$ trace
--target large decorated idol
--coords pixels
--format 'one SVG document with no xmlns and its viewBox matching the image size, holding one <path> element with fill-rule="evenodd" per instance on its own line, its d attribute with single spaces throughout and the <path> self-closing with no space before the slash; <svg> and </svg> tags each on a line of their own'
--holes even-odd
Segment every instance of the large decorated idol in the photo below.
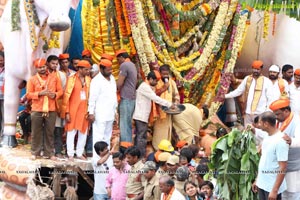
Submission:
<svg viewBox="0 0 300 200">
<path fill-rule="evenodd" d="M 63 48 L 62 41 L 64 38 L 60 31 L 66 31 L 70 26 L 70 20 L 68 16 L 69 10 L 71 6 L 75 8 L 80 0 L 53 0 L 49 1 L 41 0 L 9 0 L 6 5 L 0 21 L 0 25 L 1 29 L 0 34 L 0 40 L 5 50 L 5 83 L 4 114 L 4 127 L 2 144 L 8 146 L 13 147 L 17 145 L 15 137 L 16 129 L 16 118 L 19 101 L 20 89 L 19 91 L 18 86 L 22 81 L 27 80 L 35 73 L 33 66 L 33 61 L 37 58 L 45 58 L 50 54 L 57 54 L 61 53 Z"/>
</svg>

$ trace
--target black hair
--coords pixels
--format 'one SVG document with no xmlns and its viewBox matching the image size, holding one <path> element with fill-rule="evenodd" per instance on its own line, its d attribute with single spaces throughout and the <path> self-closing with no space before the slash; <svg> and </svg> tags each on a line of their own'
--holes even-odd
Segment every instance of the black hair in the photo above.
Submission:
<svg viewBox="0 0 300 200">
<path fill-rule="evenodd" d="M 199 185 L 200 190 L 203 186 L 207 186 L 206 185 L 210 187 L 211 191 L 212 190 L 214 189 L 214 185 L 209 181 L 205 181 Z"/>
<path fill-rule="evenodd" d="M 280 110 L 284 111 L 285 110 L 289 110 L 287 111 L 291 112 L 291 107 L 289 106 L 287 106 L 283 108 L 280 108 Z"/>
<path fill-rule="evenodd" d="M 216 132 L 216 137 L 219 138 L 227 134 L 228 133 L 226 129 L 221 127 L 222 128 L 219 128 Z"/>
<path fill-rule="evenodd" d="M 205 175 L 205 174 L 209 173 L 209 169 L 207 163 L 202 163 L 204 164 L 198 164 L 196 168 L 196 174 L 202 178 L 203 180 L 203 178 Z"/>
<path fill-rule="evenodd" d="M 200 164 L 205 164 L 209 163 L 209 158 L 208 157 L 205 157 L 201 158 L 201 159 L 199 163 Z"/>
<path fill-rule="evenodd" d="M 205 118 L 207 119 L 209 116 L 209 110 L 207 106 L 205 105 L 203 106 L 202 107 L 203 113 Z"/>
<path fill-rule="evenodd" d="M 170 177 L 166 182 L 167 185 L 172 187 L 176 184 L 174 182 Z"/>
<path fill-rule="evenodd" d="M 106 68 L 105 66 L 101 65 L 99 65 L 100 69 L 103 70 Z"/>
<path fill-rule="evenodd" d="M 192 181 L 187 181 L 184 185 L 184 190 L 186 193 L 186 188 L 188 184 L 190 184 L 197 188 L 197 185 Z"/>
<path fill-rule="evenodd" d="M 73 63 L 73 60 L 81 60 L 81 58 L 77 57 L 73 57 L 72 60 Z"/>
<path fill-rule="evenodd" d="M 121 152 L 117 152 L 112 155 L 113 160 L 115 158 L 119 158 L 119 160 L 123 160 L 124 158 L 124 154 L 121 153 Z"/>
<path fill-rule="evenodd" d="M 273 127 L 277 126 L 276 125 L 276 116 L 273 112 L 269 111 L 265 111 L 267 112 L 262 113 L 260 116 L 261 121 L 266 122 L 267 122 Z"/>
<path fill-rule="evenodd" d="M 170 71 L 170 66 L 167 64 L 165 64 L 161 66 L 160 65 L 159 70 L 160 72 L 165 71 Z"/>
<path fill-rule="evenodd" d="M 191 151 L 193 154 L 193 158 L 195 158 L 198 154 L 200 149 L 198 145 L 194 144 L 190 144 L 188 147 Z"/>
<path fill-rule="evenodd" d="M 129 147 L 125 152 L 125 156 L 126 155 L 128 154 L 134 157 L 135 156 L 137 156 L 139 159 L 141 157 L 141 153 L 139 149 L 135 146 L 131 146 L 133 147 Z"/>
<path fill-rule="evenodd" d="M 192 159 L 194 156 L 193 157 L 193 153 L 191 149 L 191 148 L 188 147 L 186 148 L 181 149 L 180 154 L 181 158 L 183 156 L 187 158 L 188 163 L 190 163 Z"/>
<path fill-rule="evenodd" d="M 52 61 L 53 60 L 59 60 L 59 58 L 55 55 L 49 55 L 47 59 L 47 61 L 48 63 Z"/>
<path fill-rule="evenodd" d="M 157 163 L 158 167 L 164 166 L 166 163 L 166 161 L 158 161 Z"/>
<path fill-rule="evenodd" d="M 259 121 L 259 115 L 254 118 L 254 122 L 256 125 Z"/>
<path fill-rule="evenodd" d="M 91 59 L 89 58 L 83 58 L 82 60 L 88 61 L 90 64 L 91 65 L 93 65 L 93 63 Z"/>
<path fill-rule="evenodd" d="M 5 56 L 4 51 L 0 51 L 0 56 L 4 58 Z"/>
<path fill-rule="evenodd" d="M 294 70 L 293 69 L 293 66 L 289 64 L 285 64 L 284 66 L 283 64 L 282 71 L 283 72 L 285 72 L 289 70 L 290 69 Z"/>
<path fill-rule="evenodd" d="M 150 71 L 147 76 L 147 80 L 150 80 L 151 77 L 154 81 L 155 80 L 157 79 L 156 75 L 154 71 Z"/>
<path fill-rule="evenodd" d="M 129 54 L 126 52 L 118 54 L 118 56 L 117 57 L 130 58 Z"/>
<path fill-rule="evenodd" d="M 106 142 L 102 141 L 97 141 L 99 142 L 96 142 L 94 146 L 95 151 L 99 156 L 99 152 L 102 152 L 106 147 L 107 149 L 108 145 Z"/>
</svg>

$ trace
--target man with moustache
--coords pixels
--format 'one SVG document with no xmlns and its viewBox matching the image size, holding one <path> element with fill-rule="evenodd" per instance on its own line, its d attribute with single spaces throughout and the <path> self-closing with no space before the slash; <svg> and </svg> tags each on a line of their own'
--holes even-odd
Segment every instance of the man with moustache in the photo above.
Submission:
<svg viewBox="0 0 300 200">
<path fill-rule="evenodd" d="M 290 101 L 287 99 L 280 99 L 275 101 L 270 105 L 270 109 L 275 113 L 277 121 L 278 121 L 277 125 L 280 131 L 286 134 L 284 138 L 290 146 L 288 154 L 287 171 L 285 177 L 287 184 L 287 190 L 284 191 L 282 195 L 282 199 L 286 200 L 293 199 L 300 199 L 300 155 L 299 157 L 300 151 L 300 147 L 294 144 L 300 140 L 300 121 L 299 116 L 294 114 L 291 110 L 290 106 Z"/>
<path fill-rule="evenodd" d="M 245 93 L 246 103 L 246 107 L 244 119 L 244 125 L 246 126 L 253 123 L 256 116 L 266 111 L 271 103 L 274 99 L 272 88 L 272 82 L 266 77 L 261 74 L 263 66 L 263 62 L 259 60 L 255 60 L 252 64 L 252 74 L 245 77 L 239 86 L 233 91 L 227 94 L 225 94 L 225 98 L 233 98 L 241 95 Z"/>
<path fill-rule="evenodd" d="M 274 99 L 275 100 L 279 99 L 282 95 L 288 96 L 289 92 L 289 86 L 287 81 L 281 78 L 279 78 L 279 74 L 280 70 L 279 66 L 275 65 L 272 65 L 269 69 L 269 78 L 271 81 L 273 86 L 272 91 L 273 91 Z"/>
<path fill-rule="evenodd" d="M 125 161 L 125 157 L 122 153 L 118 152 L 117 152 L 112 155 L 113 163 L 114 167 L 113 168 L 109 170 L 109 173 L 106 179 L 106 188 L 108 193 L 108 197 L 112 200 L 125 200 L 126 198 L 126 184 L 128 179 L 128 175 L 131 168 L 127 162 Z"/>
<path fill-rule="evenodd" d="M 258 168 L 258 174 L 256 179 L 252 185 L 252 192 L 258 192 L 259 198 L 261 200 L 277 200 L 281 199 L 281 195 L 287 188 L 285 178 L 286 168 L 287 170 L 288 153 L 289 149 L 288 144 L 286 144 L 283 138 L 284 134 L 277 128 L 276 121 L 276 115 L 270 111 L 266 111 L 260 115 L 260 128 L 269 134 L 264 138 L 262 145 L 262 152 Z"/>
<path fill-rule="evenodd" d="M 161 66 L 160 66 L 159 70 L 161 77 L 161 79 L 157 81 L 156 89 L 155 93 L 163 99 L 173 103 L 178 104 L 180 103 L 180 98 L 176 83 L 172 78 L 170 74 L 170 66 L 166 64 Z M 159 144 L 161 140 L 166 139 L 170 141 L 171 141 L 172 131 L 172 116 L 165 113 L 160 107 L 158 110 L 159 112 L 159 116 L 157 120 L 155 120 L 153 128 L 153 134 L 152 145 L 154 149 L 158 150 L 158 144 Z"/>
<path fill-rule="evenodd" d="M 62 98 L 61 98 L 56 101 L 57 113 L 55 125 L 54 134 L 54 141 L 55 153 L 56 157 L 62 158 L 62 153 L 63 147 L 62 136 L 64 132 L 64 121 L 61 117 L 60 115 L 62 103 Z M 67 79 L 67 78 L 66 74 L 61 71 L 57 70 L 57 69 L 59 65 L 59 59 L 58 57 L 54 55 L 50 55 L 47 59 L 47 64 L 48 70 L 51 74 L 52 73 L 57 76 L 58 79 L 61 83 L 64 91 Z"/>
<path fill-rule="evenodd" d="M 160 198 L 161 194 L 161 192 L 159 186 L 159 177 L 156 173 L 157 168 L 155 162 L 151 161 L 146 161 L 148 162 L 145 162 L 144 166 L 142 169 L 143 176 L 145 177 L 144 188 L 144 196 L 143 200 L 155 200 Z"/>
<path fill-rule="evenodd" d="M 112 62 L 106 59 L 102 59 L 99 64 L 100 66 L 100 72 L 92 79 L 90 87 L 90 91 L 88 111 L 89 114 L 88 117 L 91 123 L 93 123 L 93 144 L 99 141 L 104 141 L 109 145 L 112 133 L 113 122 L 115 118 L 116 111 L 117 105 L 117 95 L 116 91 L 117 89 L 116 82 L 112 74 Z"/>
<path fill-rule="evenodd" d="M 74 74 L 68 77 L 68 79 L 62 105 L 62 116 L 65 118 L 66 122 L 65 128 L 67 132 L 67 153 L 70 160 L 73 160 L 74 156 L 74 142 L 75 136 L 78 131 L 78 136 L 76 150 L 76 155 L 78 159 L 86 160 L 83 155 L 84 147 L 86 143 L 87 133 L 88 127 L 87 112 L 89 92 L 91 80 L 89 76 L 91 66 L 89 62 L 84 60 L 78 62 L 78 71 Z"/>
<path fill-rule="evenodd" d="M 134 146 L 128 148 L 125 152 L 126 158 L 128 163 L 131 167 L 131 169 L 128 174 L 128 180 L 126 184 L 126 200 L 139 200 L 143 199 L 144 193 L 144 188 L 143 186 L 144 178 L 142 175 L 142 169 L 144 165 L 141 159 L 141 153 L 138 147 Z"/>
<path fill-rule="evenodd" d="M 290 99 L 290 103 L 291 111 L 298 115 L 299 117 L 300 113 L 300 105 L 299 101 L 300 97 L 300 69 L 296 69 L 294 73 L 294 81 L 289 85 L 290 87 L 290 96 L 289 94 Z"/>
<path fill-rule="evenodd" d="M 34 66 L 37 70 L 37 74 L 31 77 L 27 83 L 27 91 L 26 96 L 28 100 L 32 100 L 32 110 L 31 114 L 32 130 L 32 141 L 31 145 L 32 159 L 34 160 L 41 155 L 42 148 L 43 150 L 43 155 L 45 158 L 49 158 L 56 161 L 56 157 L 54 155 L 54 131 L 56 116 L 56 100 L 60 98 L 63 94 L 62 86 L 56 75 L 48 72 L 45 59 L 38 59 L 34 61 Z"/>
<path fill-rule="evenodd" d="M 144 157 L 146 156 L 147 132 L 148 129 L 149 115 L 151 120 L 151 118 L 154 118 L 150 116 L 151 110 L 152 109 L 152 113 L 156 112 L 153 109 L 155 109 L 156 108 L 154 102 L 160 105 L 171 107 L 172 103 L 156 95 L 154 91 L 158 81 L 159 81 L 161 77 L 158 71 L 154 70 L 155 71 L 150 71 L 148 75 L 147 76 L 147 80 L 140 85 L 137 90 L 136 97 L 136 103 L 134 112 L 133 117 L 136 126 L 136 130 L 135 145 L 139 148 L 141 152 L 141 156 Z"/>
<path fill-rule="evenodd" d="M 69 54 L 59 54 L 59 58 L 60 70 L 61 71 L 67 75 L 65 76 L 69 76 L 74 73 L 76 72 L 72 70 L 68 67 L 70 66 Z"/>
<path fill-rule="evenodd" d="M 289 85 L 293 82 L 293 72 L 294 74 L 293 66 L 289 64 L 285 64 L 282 68 L 282 78 L 286 80 L 287 81 Z"/>
<path fill-rule="evenodd" d="M 120 93 L 121 98 L 119 107 L 120 119 L 120 145 L 128 143 L 132 145 L 132 118 L 135 106 L 136 95 L 137 75 L 137 70 L 135 64 L 131 61 L 128 53 L 123 49 L 116 52 L 116 56 L 119 64 L 120 64 L 120 73 L 118 77 L 117 86 Z"/>
</svg>

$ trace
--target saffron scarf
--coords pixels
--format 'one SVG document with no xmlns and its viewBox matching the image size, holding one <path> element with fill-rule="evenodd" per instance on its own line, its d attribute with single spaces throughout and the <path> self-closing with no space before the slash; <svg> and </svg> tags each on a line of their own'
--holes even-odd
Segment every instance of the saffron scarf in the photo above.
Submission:
<svg viewBox="0 0 300 200">
<path fill-rule="evenodd" d="M 43 98 L 43 104 L 42 108 L 43 116 L 48 116 L 49 108 L 49 100 L 47 95 L 44 95 Z M 47 88 L 48 80 L 48 75 L 46 80 L 43 80 L 41 76 L 38 73 L 37 76 L 39 82 L 42 89 L 42 90 L 47 89 L 49 88 Z"/>
<path fill-rule="evenodd" d="M 170 79 L 169 81 L 169 89 L 164 92 L 160 95 L 161 98 L 166 100 L 170 102 L 173 102 L 173 95 L 172 95 L 174 90 L 173 87 L 172 81 Z M 161 110 L 163 109 L 159 108 L 159 117 L 160 119 L 164 119 L 168 116 L 167 115 L 164 111 Z M 157 85 L 156 88 L 162 88 L 164 84 L 165 83 L 161 80 L 159 80 Z"/>
<path fill-rule="evenodd" d="M 263 76 L 259 76 L 256 80 L 255 86 L 253 99 L 251 103 L 251 111 L 253 114 L 257 108 L 262 92 L 263 88 L 264 78 Z M 248 98 L 249 89 L 253 79 L 253 77 L 252 75 L 248 77 L 246 85 L 246 98 Z M 251 102 L 246 102 L 249 103 Z"/>
<path fill-rule="evenodd" d="M 152 125 L 153 125 L 155 121 L 159 118 L 159 115 L 157 106 L 154 101 L 151 101 L 151 110 L 149 118 L 149 124 Z M 144 82 L 147 84 L 151 87 L 149 81 L 147 80 Z"/>
<path fill-rule="evenodd" d="M 277 128 L 279 128 L 282 133 L 288 126 L 292 120 L 293 118 L 293 113 L 291 112 L 287 118 L 283 121 L 280 127 L 279 126 L 279 122 L 277 122 Z"/>
<path fill-rule="evenodd" d="M 164 193 L 163 196 L 163 200 L 170 200 L 175 189 L 175 187 L 173 187 L 169 193 L 169 194 Z"/>
</svg>

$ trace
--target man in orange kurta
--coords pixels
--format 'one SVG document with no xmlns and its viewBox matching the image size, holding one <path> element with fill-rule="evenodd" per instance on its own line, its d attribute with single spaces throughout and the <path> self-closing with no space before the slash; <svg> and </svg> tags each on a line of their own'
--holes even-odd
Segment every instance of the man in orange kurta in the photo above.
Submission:
<svg viewBox="0 0 300 200">
<path fill-rule="evenodd" d="M 76 154 L 77 158 L 82 159 L 86 159 L 83 155 L 84 147 L 86 142 L 88 126 L 87 113 L 87 108 L 89 92 L 91 78 L 89 77 L 90 71 L 91 66 L 89 62 L 85 60 L 81 60 L 78 64 L 78 71 L 74 74 L 68 77 L 65 93 L 63 98 L 62 113 L 62 117 L 65 118 L 66 122 L 65 128 L 67 132 L 67 153 L 70 160 L 73 160 L 75 151 L 74 150 L 74 139 L 77 132 L 78 132 L 78 137 L 76 149 Z"/>
<path fill-rule="evenodd" d="M 63 94 L 63 91 L 61 83 L 54 74 L 50 74 L 47 70 L 46 63 L 46 59 L 38 59 L 33 63 L 37 70 L 37 74 L 30 78 L 27 84 L 27 92 L 26 96 L 28 100 L 32 100 L 32 111 L 31 115 L 32 131 L 32 144 L 31 142 L 32 159 L 36 159 L 37 155 L 39 157 L 43 147 L 43 153 L 44 157 L 50 158 L 54 160 L 56 159 L 54 156 L 54 131 L 56 115 L 56 100 L 60 98 Z"/>
</svg>

